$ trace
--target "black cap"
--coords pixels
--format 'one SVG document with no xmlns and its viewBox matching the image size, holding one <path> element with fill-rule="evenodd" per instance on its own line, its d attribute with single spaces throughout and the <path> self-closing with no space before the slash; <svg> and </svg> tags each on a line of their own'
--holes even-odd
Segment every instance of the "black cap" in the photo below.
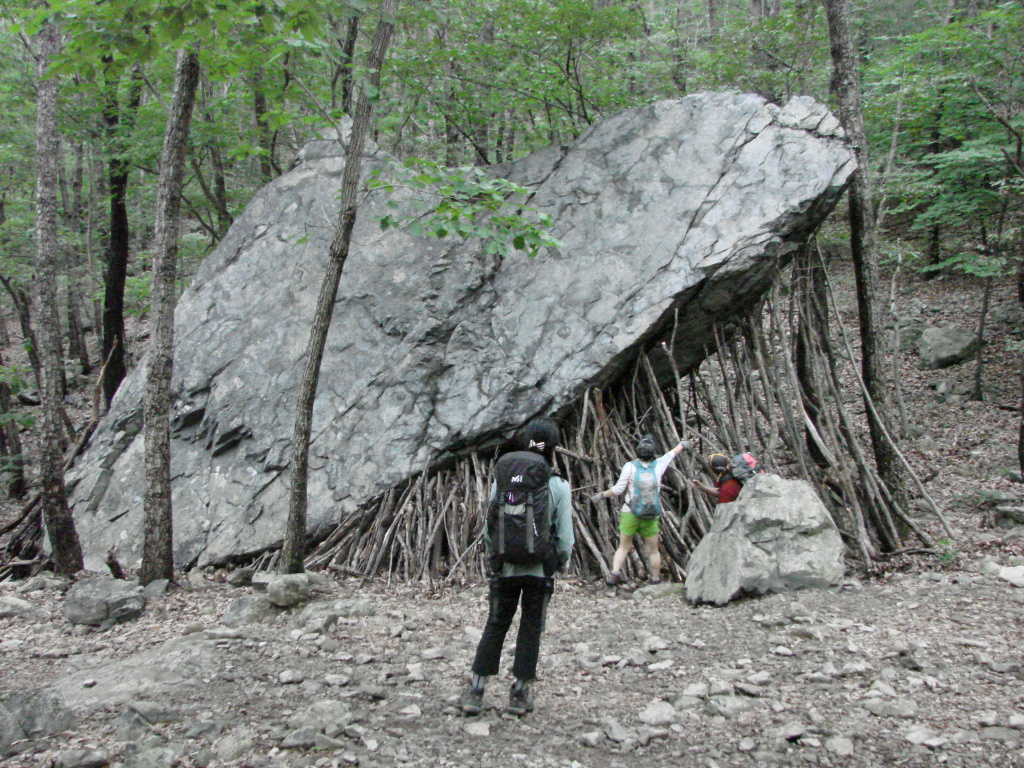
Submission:
<svg viewBox="0 0 1024 768">
<path fill-rule="evenodd" d="M 636 452 L 637 457 L 643 460 L 651 460 L 657 457 L 657 451 L 654 439 L 652 435 L 646 435 L 637 443 Z"/>
</svg>

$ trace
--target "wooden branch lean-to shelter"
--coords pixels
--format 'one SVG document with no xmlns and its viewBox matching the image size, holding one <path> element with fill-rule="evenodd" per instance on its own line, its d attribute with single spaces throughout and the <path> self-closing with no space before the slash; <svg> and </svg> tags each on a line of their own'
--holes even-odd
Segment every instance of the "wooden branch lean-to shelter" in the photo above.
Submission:
<svg viewBox="0 0 1024 768">
<path fill-rule="evenodd" d="M 694 451 L 680 455 L 663 478 L 663 495 L 668 511 L 661 521 L 665 568 L 672 579 L 684 579 L 688 557 L 709 527 L 715 511 L 703 494 L 694 494 L 688 481 L 703 472 L 700 456 L 714 451 L 755 453 L 770 472 L 808 480 L 815 487 L 842 532 L 851 558 L 867 569 L 901 551 L 930 551 L 933 539 L 925 526 L 897 504 L 877 473 L 861 397 L 871 406 L 855 363 L 855 353 L 830 304 L 827 272 L 816 248 L 808 247 L 779 275 L 774 289 L 754 311 L 739 323 L 717 329 L 705 360 L 692 371 L 679 371 L 668 356 L 672 338 L 653 342 L 618 381 L 587 391 L 573 407 L 558 415 L 564 436 L 556 467 L 573 489 L 577 544 L 570 569 L 585 577 L 605 576 L 617 541 L 617 505 L 592 506 L 587 498 L 614 481 L 623 463 L 632 459 L 635 442 L 643 433 L 653 433 L 665 449 L 683 439 L 694 440 Z M 446 465 L 429 469 L 402 487 L 393 489 L 342 520 L 308 554 L 305 566 L 367 576 L 451 581 L 483 577 L 482 527 L 491 467 L 501 448 L 493 445 L 469 450 Z M 626 575 L 645 572 L 643 548 L 637 548 L 626 565 Z M 918 480 L 916 486 L 949 536 L 946 522 Z M 890 434 L 891 448 L 916 481 Z M 655 371 L 672 371 L 667 378 Z"/>
</svg>

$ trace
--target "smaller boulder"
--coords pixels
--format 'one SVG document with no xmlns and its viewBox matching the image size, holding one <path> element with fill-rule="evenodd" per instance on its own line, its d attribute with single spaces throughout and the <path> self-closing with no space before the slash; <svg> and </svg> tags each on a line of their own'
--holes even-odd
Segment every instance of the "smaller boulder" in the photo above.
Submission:
<svg viewBox="0 0 1024 768">
<path fill-rule="evenodd" d="M 55 763 L 56 768 L 103 768 L 110 764 L 109 754 L 105 750 L 85 749 L 74 749 L 57 752 Z"/>
<path fill-rule="evenodd" d="M 11 695 L 0 697 L 0 755 L 20 753 L 31 746 L 26 740 L 32 741 L 73 729 L 77 722 L 74 715 L 60 695 L 49 689 L 25 691 Z"/>
<path fill-rule="evenodd" d="M 297 574 L 275 575 L 270 577 L 266 583 L 266 596 L 269 601 L 280 608 L 291 608 L 306 602 L 314 595 L 328 592 L 330 588 L 330 582 L 323 575 L 310 571 Z"/>
<path fill-rule="evenodd" d="M 233 571 L 229 573 L 226 579 L 227 583 L 234 587 L 245 587 L 252 586 L 253 582 L 254 571 L 252 568 L 244 567 Z"/>
<path fill-rule="evenodd" d="M 918 339 L 916 347 L 923 364 L 930 369 L 941 369 L 960 363 L 974 356 L 980 349 L 981 341 L 977 334 L 955 327 L 948 326 L 944 327 L 929 327 L 924 330 Z"/>
<path fill-rule="evenodd" d="M 0 757 L 17 754 L 30 748 L 26 734 L 14 714 L 9 711 L 6 707 L 0 704 Z"/>
<path fill-rule="evenodd" d="M 37 611 L 35 606 L 31 602 L 12 596 L 2 596 L 0 599 L 0 618 L 26 618 L 34 616 Z"/>
<path fill-rule="evenodd" d="M 311 591 L 311 586 L 308 576 L 304 574 L 290 574 L 277 576 L 267 583 L 266 594 L 267 599 L 274 605 L 281 608 L 291 608 L 307 601 Z"/>
<path fill-rule="evenodd" d="M 788 480 L 772 474 L 759 474 L 746 483 L 737 501 L 719 506 L 711 528 L 691 555 L 686 582 L 686 596 L 690 602 L 722 605 L 744 594 L 762 594 L 804 588 L 818 588 L 839 585 L 844 573 L 844 546 L 837 526 L 810 484 L 801 480 Z"/>
<path fill-rule="evenodd" d="M 70 623 L 96 626 L 127 621 L 136 618 L 142 614 L 146 603 L 142 588 L 134 582 L 103 577 L 82 580 L 75 584 L 68 593 L 63 605 L 63 615 Z"/>
<path fill-rule="evenodd" d="M 247 595 L 233 601 L 227 608 L 220 620 L 221 624 L 230 627 L 237 627 L 248 624 L 260 623 L 281 614 L 281 610 L 274 605 L 263 595 Z"/>
</svg>

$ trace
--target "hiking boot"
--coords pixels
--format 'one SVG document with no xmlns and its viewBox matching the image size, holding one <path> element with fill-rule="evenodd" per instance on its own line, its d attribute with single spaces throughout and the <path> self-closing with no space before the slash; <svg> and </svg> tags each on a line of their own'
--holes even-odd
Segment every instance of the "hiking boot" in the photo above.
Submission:
<svg viewBox="0 0 1024 768">
<path fill-rule="evenodd" d="M 614 587 L 622 583 L 623 580 L 620 574 L 616 572 L 612 572 L 606 579 L 606 585 L 610 587 Z"/>
<path fill-rule="evenodd" d="M 461 694 L 458 701 L 458 705 L 462 712 L 467 715 L 476 715 L 481 713 L 483 707 L 482 703 L 484 694 L 484 689 L 473 688 L 471 685 Z"/>
<path fill-rule="evenodd" d="M 534 705 L 529 686 L 525 686 L 516 690 L 514 685 L 510 691 L 507 712 L 517 716 L 521 716 L 534 710 Z"/>
</svg>

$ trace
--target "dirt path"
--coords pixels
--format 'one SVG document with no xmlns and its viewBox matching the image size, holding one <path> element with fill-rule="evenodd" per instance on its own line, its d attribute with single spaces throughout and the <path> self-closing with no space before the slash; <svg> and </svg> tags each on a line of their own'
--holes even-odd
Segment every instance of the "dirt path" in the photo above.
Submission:
<svg viewBox="0 0 1024 768">
<path fill-rule="evenodd" d="M 482 588 L 430 591 L 422 587 L 338 582 L 312 612 L 228 629 L 218 622 L 231 602 L 250 591 L 210 582 L 207 589 L 178 590 L 154 602 L 141 620 L 102 633 L 73 631 L 59 619 L 59 593 L 52 590 L 20 594 L 39 611 L 34 618 L 0 618 L 0 677 L 7 692 L 63 681 L 83 718 L 75 730 L 4 763 L 12 768 L 43 765 L 68 749 L 102 749 L 114 765 L 363 766 L 470 766 L 499 764 L 601 767 L 641 765 L 741 766 L 1024 765 L 1024 631 L 1024 591 L 982 571 L 984 556 L 1008 565 L 1023 562 L 1017 542 L 987 539 L 976 556 L 934 571 L 895 573 L 835 590 L 802 592 L 743 601 L 723 608 L 691 608 L 677 593 L 650 597 L 651 588 L 631 592 L 571 581 L 561 583 L 550 611 L 534 714 L 518 719 L 504 714 L 508 673 L 489 685 L 482 716 L 466 719 L 455 707 L 487 607 Z M 323 701 L 340 701 L 346 712 L 315 746 L 282 747 L 302 727 L 304 709 Z M 130 729 L 125 714 L 141 701 L 166 707 L 168 721 Z M 169 681 L 157 672 L 178 646 L 193 649 L 194 666 L 179 665 Z M 311 614 L 336 616 L 324 632 Z"/>
</svg>

